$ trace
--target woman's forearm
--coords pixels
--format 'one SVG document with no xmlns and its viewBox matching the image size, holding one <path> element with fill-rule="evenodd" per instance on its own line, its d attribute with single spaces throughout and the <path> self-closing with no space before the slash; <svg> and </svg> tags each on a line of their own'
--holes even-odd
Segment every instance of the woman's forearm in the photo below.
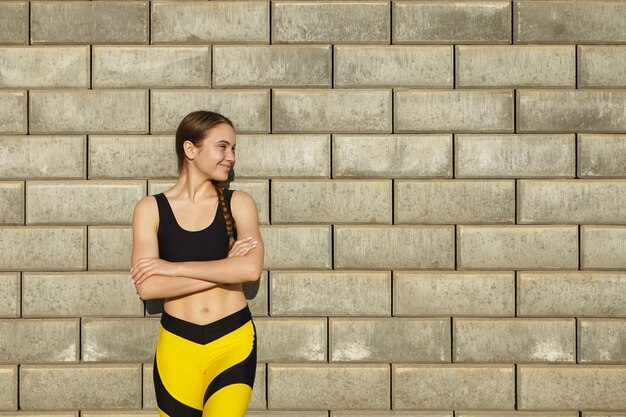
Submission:
<svg viewBox="0 0 626 417">
<path fill-rule="evenodd" d="M 134 284 L 142 300 L 168 298 L 185 295 L 215 287 L 221 285 L 219 283 L 181 276 L 174 276 L 152 275 L 140 284 Z"/>
<path fill-rule="evenodd" d="M 257 279 L 259 274 L 253 274 L 252 271 L 254 260 L 250 257 L 238 256 L 240 257 L 232 257 L 209 261 L 195 261 L 177 262 L 177 275 L 188 277 L 198 280 L 206 280 L 210 282 L 215 282 L 219 284 L 233 284 L 246 282 Z"/>
</svg>

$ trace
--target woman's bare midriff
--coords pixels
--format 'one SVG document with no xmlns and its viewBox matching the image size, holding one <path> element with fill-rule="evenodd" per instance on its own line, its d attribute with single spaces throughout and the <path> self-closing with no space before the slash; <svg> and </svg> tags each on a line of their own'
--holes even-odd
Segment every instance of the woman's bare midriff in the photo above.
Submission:
<svg viewBox="0 0 626 417">
<path fill-rule="evenodd" d="M 226 284 L 193 294 L 169 298 L 164 299 L 164 310 L 170 315 L 198 325 L 204 325 L 215 321 L 239 310 L 245 307 L 247 303 L 241 283 L 235 284 Z"/>
</svg>

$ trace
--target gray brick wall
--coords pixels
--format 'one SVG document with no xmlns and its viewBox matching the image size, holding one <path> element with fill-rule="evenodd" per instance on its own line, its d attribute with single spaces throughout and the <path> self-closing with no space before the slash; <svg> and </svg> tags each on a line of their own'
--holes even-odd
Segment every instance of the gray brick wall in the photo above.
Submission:
<svg viewBox="0 0 626 417">
<path fill-rule="evenodd" d="M 236 180 L 230 187 L 250 192 L 257 202 L 267 258 L 256 298 L 249 300 L 259 335 L 257 375 L 248 417 L 626 417 L 626 2 L 620 0 L 418 1 L 162 1 L 0 1 L 0 416 L 157 416 L 151 370 L 160 316 L 146 313 L 129 280 L 132 208 L 141 197 L 168 189 L 176 180 L 174 132 L 183 115 L 205 108 L 226 114 L 238 126 Z"/>
</svg>

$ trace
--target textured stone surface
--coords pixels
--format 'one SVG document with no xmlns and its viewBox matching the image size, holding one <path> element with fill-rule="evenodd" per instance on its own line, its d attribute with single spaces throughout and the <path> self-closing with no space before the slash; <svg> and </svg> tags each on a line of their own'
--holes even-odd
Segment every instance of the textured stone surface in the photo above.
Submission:
<svg viewBox="0 0 626 417">
<path fill-rule="evenodd" d="M 22 47 L 0 47 L 0 88 L 54 88 L 58 87 L 71 88 L 88 88 L 90 84 L 90 69 L 89 46 L 26 46 Z"/>
<path fill-rule="evenodd" d="M 336 134 L 332 136 L 332 165 L 333 178 L 361 178 L 365 177 L 384 178 L 402 178 L 429 177 L 452 178 L 452 135 L 446 134 L 427 134 L 421 135 L 399 134 L 390 135 Z M 415 155 L 423 156 L 416 159 Z"/>
<path fill-rule="evenodd" d="M 85 171 L 87 140 L 85 135 L 21 135 L 19 136 L 4 136 L 0 142 L 0 155 L 11 156 L 2 159 L 0 166 L 0 176 L 4 178 L 26 179 L 47 178 L 65 178 L 84 179 L 86 175 Z"/>
<path fill-rule="evenodd" d="M 392 102 L 391 91 L 386 89 L 369 90 L 361 89 L 314 89 L 297 91 L 286 89 L 273 89 L 272 94 L 272 130 L 279 133 L 286 132 L 366 132 L 374 132 L 389 133 L 391 129 L 391 110 Z"/>
<path fill-rule="evenodd" d="M 31 3 L 31 20 L 30 31 L 31 43 L 39 44 L 147 44 L 149 37 L 149 1 L 36 1 Z"/>
<path fill-rule="evenodd" d="M 517 91 L 516 98 L 517 119 L 516 124 L 517 132 L 550 132 L 613 133 L 623 133 L 626 129 L 626 90 L 580 90 L 522 89 Z"/>
<path fill-rule="evenodd" d="M 427 272 L 395 271 L 393 280 L 394 284 L 393 293 L 393 316 L 449 316 L 460 317 L 467 316 L 472 317 L 507 316 L 512 317 L 515 312 L 515 301 L 514 297 L 515 281 L 512 272 Z"/>
<path fill-rule="evenodd" d="M 517 222 L 521 224 L 539 223 L 544 224 L 582 224 L 586 223 L 607 224 L 626 224 L 626 210 L 624 204 L 626 200 L 626 179 L 616 180 L 577 179 L 573 180 L 520 180 L 518 184 Z M 602 208 L 598 207 L 597 201 L 602 201 Z"/>
<path fill-rule="evenodd" d="M 398 86 L 417 87 L 453 87 L 453 51 L 451 46 L 372 46 L 336 45 L 334 55 L 334 87 L 394 87 Z"/>
<path fill-rule="evenodd" d="M 419 409 L 487 409 L 491 410 L 506 409 L 512 410 L 515 401 L 514 394 L 514 367 L 510 365 L 483 365 L 433 364 L 420 365 L 410 364 L 392 364 L 392 401 L 396 410 Z"/>
<path fill-rule="evenodd" d="M 577 269 L 578 263 L 577 226 L 559 225 L 504 225 L 484 226 L 458 225 L 457 230 L 457 265 L 459 269 L 573 269 Z M 498 256 L 492 256 L 498 252 Z"/>
<path fill-rule="evenodd" d="M 394 216 L 395 224 L 457 224 L 514 223 L 515 203 L 515 183 L 511 180 L 447 180 L 395 180 L 394 198 L 395 208 Z"/>
<path fill-rule="evenodd" d="M 259 45 L 214 45 L 213 50 L 213 87 L 330 87 L 332 75 L 331 56 L 331 45 L 310 46 L 290 45 L 273 45 L 269 46 Z"/>
<path fill-rule="evenodd" d="M 121 87 L 209 87 L 211 83 L 211 67 L 210 48 L 205 46 L 179 46 L 175 47 L 157 46 L 119 46 L 115 47 L 101 46 L 94 46 L 92 68 L 94 88 Z"/>
<path fill-rule="evenodd" d="M 588 44 L 599 43 L 618 43 L 626 41 L 626 20 L 622 19 L 626 11 L 626 3 L 619 1 L 591 1 L 513 1 L 514 43 Z"/>
<path fill-rule="evenodd" d="M 538 317 L 626 317 L 626 304 L 623 296 L 626 292 L 626 274 L 620 271 L 593 272 L 579 271 L 574 270 L 569 272 L 520 272 L 518 276 L 517 288 L 518 316 Z"/>
<path fill-rule="evenodd" d="M 428 43 L 437 44 L 444 43 L 455 44 L 472 43 L 509 44 L 511 39 L 511 2 L 505 1 L 490 1 L 472 2 L 450 1 L 445 2 L 433 1 L 393 1 L 393 8 L 394 18 L 392 43 L 396 44 L 405 43 Z"/>
<path fill-rule="evenodd" d="M 462 178 L 494 178 L 565 177 L 575 177 L 576 161 L 576 137 L 572 134 L 457 134 L 455 138 L 455 178 Z M 589 152 L 603 152 L 599 147 L 589 146 Z M 579 135 L 579 155 L 581 152 Z M 578 163 L 582 163 L 579 156 Z"/>
<path fill-rule="evenodd" d="M 75 90 L 59 91 L 49 90 L 29 91 L 29 125 L 31 133 L 45 134 L 58 133 L 148 133 L 148 90 Z"/>
<path fill-rule="evenodd" d="M 307 410 L 316 409 L 344 408 L 359 409 L 388 409 L 390 400 L 390 376 L 388 364 L 353 365 L 349 364 L 317 364 L 313 365 L 293 364 L 268 364 L 268 406 L 272 409 L 303 409 Z M 354 383 L 359 380 L 359 384 Z"/>
<path fill-rule="evenodd" d="M 156 44 L 177 44 L 237 43 L 269 43 L 269 2 L 264 1 L 210 2 L 202 2 L 190 1 L 178 2 L 156 1 L 152 3 L 151 18 L 151 43 Z"/>
<path fill-rule="evenodd" d="M 626 46 L 620 45 L 578 45 L 578 87 L 601 87 L 599 88 L 614 87 L 621 88 L 626 87 Z"/>
<path fill-rule="evenodd" d="M 513 105 L 513 90 L 482 90 L 476 89 L 442 90 L 407 90 L 401 89 L 394 91 L 394 126 L 396 132 L 447 132 L 451 131 L 460 132 L 512 132 L 514 120 Z"/>
<path fill-rule="evenodd" d="M 272 43 L 285 43 L 289 42 L 308 43 L 356 43 L 375 44 L 379 43 L 388 44 L 390 39 L 390 10 L 388 2 L 380 1 L 355 1 L 333 2 L 311 1 L 272 2 L 272 24 L 271 29 Z"/>
<path fill-rule="evenodd" d="M 0 3 L 0 43 L 5 44 L 29 44 L 29 1 L 4 1 Z"/>
<path fill-rule="evenodd" d="M 576 87 L 576 52 L 573 46 L 513 45 L 482 45 L 478 46 L 460 45 L 456 48 L 455 82 L 457 87 Z"/>
</svg>

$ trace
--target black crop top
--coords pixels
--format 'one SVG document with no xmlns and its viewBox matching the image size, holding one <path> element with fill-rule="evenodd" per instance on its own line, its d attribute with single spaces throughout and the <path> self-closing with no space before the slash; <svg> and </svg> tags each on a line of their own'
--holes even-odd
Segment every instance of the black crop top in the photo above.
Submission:
<svg viewBox="0 0 626 417">
<path fill-rule="evenodd" d="M 169 202 L 163 193 L 153 195 L 157 201 L 159 216 L 158 236 L 159 258 L 173 262 L 196 261 L 206 261 L 222 259 L 228 256 L 228 240 L 226 226 L 221 208 L 219 205 L 212 223 L 207 228 L 197 231 L 189 231 L 182 228 L 177 222 Z M 230 203 L 234 190 L 224 189 L 225 201 L 232 218 Z M 237 232 L 233 226 L 234 239 L 237 240 Z"/>
</svg>

